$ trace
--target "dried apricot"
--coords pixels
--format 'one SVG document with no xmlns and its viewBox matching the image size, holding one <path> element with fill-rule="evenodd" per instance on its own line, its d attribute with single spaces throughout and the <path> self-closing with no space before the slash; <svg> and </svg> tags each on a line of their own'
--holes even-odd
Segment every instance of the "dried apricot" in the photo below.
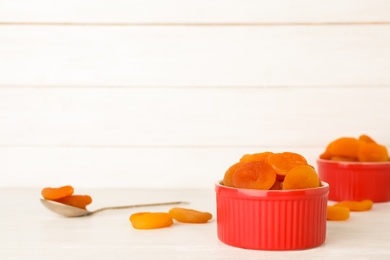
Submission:
<svg viewBox="0 0 390 260">
<path fill-rule="evenodd" d="M 319 187 L 321 182 L 316 172 L 312 166 L 308 165 L 298 165 L 289 171 L 285 177 L 283 183 L 283 190 L 302 189 Z"/>
<path fill-rule="evenodd" d="M 229 167 L 227 171 L 225 173 L 223 180 L 223 185 L 231 187 L 233 187 L 232 177 L 236 169 L 244 163 L 238 162 Z"/>
<path fill-rule="evenodd" d="M 350 215 L 350 209 L 346 207 L 338 206 L 340 207 L 332 206 L 327 206 L 327 220 L 338 221 L 343 221 L 349 219 Z"/>
<path fill-rule="evenodd" d="M 47 187 L 42 189 L 41 191 L 41 195 L 42 195 L 44 199 L 49 200 L 55 200 L 63 198 L 69 196 L 73 195 L 74 191 L 74 189 L 72 186 L 68 185 L 64 186 L 56 188 Z"/>
<path fill-rule="evenodd" d="M 346 137 L 342 137 L 335 140 L 329 143 L 325 151 L 319 155 L 320 159 L 325 159 L 337 161 L 366 162 L 380 162 L 389 160 L 389 155 L 387 147 L 383 145 L 378 144 L 375 140 L 366 134 L 363 134 L 358 137 L 360 138 Z"/>
<path fill-rule="evenodd" d="M 288 152 L 284 152 L 282 153 L 274 153 L 268 156 L 267 162 L 271 165 L 278 175 L 285 175 L 293 168 L 299 165 L 307 165 L 307 162 L 305 158 L 301 155 L 296 153 Z"/>
<path fill-rule="evenodd" d="M 272 187 L 276 180 L 276 173 L 274 169 L 270 165 L 265 162 L 248 162 L 238 167 L 235 171 L 232 177 L 232 182 L 234 187 L 240 188 L 255 189 L 267 190 Z"/>
<path fill-rule="evenodd" d="M 149 213 L 151 212 L 139 212 L 131 214 L 129 218 L 130 222 L 132 222 L 138 218 L 139 217 L 145 214 Z"/>
<path fill-rule="evenodd" d="M 54 201 L 65 204 L 71 206 L 79 208 L 86 209 L 86 206 L 92 203 L 92 198 L 88 195 L 73 195 L 69 196 L 54 200 Z"/>
<path fill-rule="evenodd" d="M 373 201 L 369 200 L 363 200 L 361 201 L 342 201 L 337 203 L 332 206 L 337 207 L 346 207 L 350 209 L 350 211 L 367 211 L 371 209 L 373 205 Z"/>
<path fill-rule="evenodd" d="M 320 159 L 331 160 L 332 156 L 334 156 L 330 153 L 329 148 L 329 146 L 328 146 L 325 151 L 321 154 L 320 155 L 319 157 Z"/>
<path fill-rule="evenodd" d="M 331 156 L 330 160 L 335 161 L 340 161 L 351 162 L 355 162 L 358 160 L 355 158 L 350 158 L 339 156 Z"/>
<path fill-rule="evenodd" d="M 363 142 L 358 140 L 357 138 L 349 137 L 341 137 L 331 142 L 327 147 L 325 153 L 331 154 L 332 156 L 336 156 L 348 158 L 352 158 L 356 160 L 357 160 L 360 147 Z"/>
<path fill-rule="evenodd" d="M 378 162 L 387 161 L 389 158 L 388 150 L 385 146 L 381 145 L 371 142 L 364 142 L 360 147 L 359 151 L 358 152 L 358 158 L 360 162 Z"/>
<path fill-rule="evenodd" d="M 359 136 L 358 140 L 368 143 L 376 143 L 376 141 L 375 141 L 369 136 L 365 134 L 363 134 Z"/>
<path fill-rule="evenodd" d="M 186 223 L 205 223 L 209 221 L 212 217 L 212 214 L 208 212 L 203 212 L 191 209 L 176 207 L 169 210 L 169 215 L 174 219 L 179 222 Z"/>
<path fill-rule="evenodd" d="M 173 221 L 171 217 L 168 213 L 164 212 L 138 212 L 140 213 L 135 213 L 131 215 L 129 219 L 132 225 L 135 229 L 155 229 L 167 227 L 171 226 L 173 223 Z"/>
<path fill-rule="evenodd" d="M 246 154 L 244 155 L 240 158 L 240 162 L 244 163 L 249 162 L 259 161 L 263 161 L 267 160 L 268 156 L 274 153 L 268 151 L 266 152 L 250 154 Z"/>
</svg>

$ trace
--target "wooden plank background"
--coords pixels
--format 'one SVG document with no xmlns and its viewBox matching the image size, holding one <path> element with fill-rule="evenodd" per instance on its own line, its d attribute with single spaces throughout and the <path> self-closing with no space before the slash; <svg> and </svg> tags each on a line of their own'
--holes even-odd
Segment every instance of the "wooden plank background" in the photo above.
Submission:
<svg viewBox="0 0 390 260">
<path fill-rule="evenodd" d="M 128 0 L 67 1 L 59 3 L 51 1 L 3 0 L 0 4 L 0 187 L 36 187 L 70 184 L 80 187 L 212 188 L 214 182 L 222 177 L 225 170 L 245 153 L 265 151 L 293 151 L 301 153 L 313 164 L 328 142 L 342 136 L 357 136 L 365 132 L 389 147 L 390 69 L 390 2 L 385 0 L 300 1 L 178 0 Z"/>
</svg>

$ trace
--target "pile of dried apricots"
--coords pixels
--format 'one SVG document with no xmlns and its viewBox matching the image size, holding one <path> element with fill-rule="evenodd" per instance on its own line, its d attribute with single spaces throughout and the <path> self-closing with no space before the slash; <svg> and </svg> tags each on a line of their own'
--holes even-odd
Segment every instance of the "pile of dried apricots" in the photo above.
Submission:
<svg viewBox="0 0 390 260">
<path fill-rule="evenodd" d="M 203 212 L 186 208 L 177 207 L 169 209 L 169 212 L 140 212 L 132 214 L 129 218 L 132 225 L 135 229 L 156 229 L 171 226 L 174 222 L 173 220 L 184 223 L 206 223 L 212 218 L 212 214 L 208 212 Z M 47 187 L 42 189 L 41 194 L 44 199 L 53 201 L 82 209 L 86 209 L 86 206 L 92 203 L 92 198 L 88 195 L 74 195 L 74 188 L 69 185 L 55 188 Z"/>
<path fill-rule="evenodd" d="M 338 202 L 333 205 L 328 205 L 327 208 L 327 220 L 333 220 L 340 221 L 349 219 L 351 210 L 352 211 L 366 211 L 371 210 L 371 209 L 373 205 L 373 201 L 371 200 L 364 200 L 360 201 L 344 201 Z"/>
<path fill-rule="evenodd" d="M 322 185 L 318 175 L 313 167 L 307 163 L 306 159 L 302 155 L 291 152 L 274 153 L 268 151 L 265 152 L 243 155 L 239 161 L 229 167 L 225 173 L 222 184 L 229 187 L 265 190 L 292 190 L 299 189 L 316 188 Z M 359 138 L 347 137 L 342 137 L 335 140 L 328 144 L 325 151 L 320 156 L 321 159 L 340 161 L 367 162 L 376 162 L 389 161 L 389 156 L 387 148 L 383 145 L 379 144 L 367 135 L 363 134 Z M 175 207 L 166 212 L 140 212 L 130 215 L 129 219 L 132 225 L 136 229 L 153 229 L 167 227 L 171 226 L 175 221 L 185 223 L 206 223 L 212 218 L 212 214 L 208 212 L 203 212 L 192 209 Z M 86 206 L 92 203 L 92 198 L 88 195 L 75 195 L 73 186 L 68 185 L 56 188 L 47 187 L 42 189 L 41 194 L 44 199 L 53 201 L 86 210 Z M 347 220 L 350 216 L 350 211 L 366 211 L 371 209 L 373 205 L 372 200 L 365 200 L 361 201 L 342 201 L 327 207 L 327 220 Z"/>
<path fill-rule="evenodd" d="M 267 151 L 262 153 L 248 154 L 243 155 L 238 162 L 229 167 L 224 176 L 222 184 L 230 187 L 250 189 L 269 190 L 290 190 L 297 189 L 316 188 L 321 186 L 321 182 L 314 168 L 308 164 L 305 158 L 301 155 L 296 153 L 290 152 L 275 153 Z"/>
<path fill-rule="evenodd" d="M 57 202 L 71 206 L 83 209 L 86 209 L 86 206 L 92 203 L 92 199 L 91 196 L 87 195 L 74 195 L 74 189 L 71 185 L 68 185 L 57 188 L 45 187 L 47 188 L 42 189 L 41 194 L 42 195 L 44 199 L 53 201 Z"/>
<path fill-rule="evenodd" d="M 246 154 L 241 157 L 239 161 L 229 167 L 224 176 L 222 184 L 229 187 L 265 190 L 289 190 L 313 188 L 319 187 L 322 185 L 319 177 L 313 167 L 309 165 L 304 157 L 299 154 L 291 152 L 275 153 L 267 151 L 262 153 Z M 332 205 L 327 205 L 327 220 L 335 220 L 340 221 L 349 219 L 351 211 L 367 211 L 371 209 L 373 205 L 373 201 L 369 200 L 361 201 L 342 201 Z"/>
<path fill-rule="evenodd" d="M 362 134 L 358 138 L 350 137 L 341 137 L 330 142 L 327 146 L 324 152 L 320 155 L 320 159 L 336 161 L 357 162 L 384 162 L 390 160 L 387 147 L 378 143 L 372 138 L 366 134 Z M 347 220 L 350 216 L 350 211 L 370 211 L 373 205 L 373 200 L 363 200 L 361 201 L 341 201 L 331 206 L 329 205 L 327 209 L 327 220 Z"/>
<path fill-rule="evenodd" d="M 212 218 L 212 214 L 208 212 L 203 212 L 191 209 L 176 207 L 169 210 L 169 212 L 141 212 L 132 214 L 129 219 L 132 225 L 136 229 L 152 229 L 159 228 L 168 227 L 174 224 L 173 220 L 183 223 L 190 223 L 197 224 L 206 223 Z"/>
<path fill-rule="evenodd" d="M 358 138 L 350 137 L 343 137 L 336 139 L 328 144 L 325 151 L 320 155 L 320 159 L 339 161 L 362 162 L 378 162 L 389 161 L 389 156 L 388 152 L 387 147 L 378 143 L 369 136 L 365 134 L 361 134 Z"/>
</svg>

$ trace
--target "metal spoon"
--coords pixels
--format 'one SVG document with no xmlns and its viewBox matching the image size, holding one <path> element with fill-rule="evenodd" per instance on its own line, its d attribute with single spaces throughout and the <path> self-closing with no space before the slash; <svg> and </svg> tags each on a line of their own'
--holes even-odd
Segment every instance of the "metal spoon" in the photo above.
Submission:
<svg viewBox="0 0 390 260">
<path fill-rule="evenodd" d="M 105 207 L 92 211 L 71 206 L 50 200 L 40 199 L 41 203 L 48 209 L 60 215 L 68 217 L 78 217 L 91 215 L 105 210 L 109 210 L 124 209 L 140 207 L 160 206 L 169 205 L 184 204 L 188 204 L 188 202 L 184 202 L 180 201 L 172 202 L 154 203 L 148 204 L 139 204 L 123 206 L 119 206 Z"/>
</svg>

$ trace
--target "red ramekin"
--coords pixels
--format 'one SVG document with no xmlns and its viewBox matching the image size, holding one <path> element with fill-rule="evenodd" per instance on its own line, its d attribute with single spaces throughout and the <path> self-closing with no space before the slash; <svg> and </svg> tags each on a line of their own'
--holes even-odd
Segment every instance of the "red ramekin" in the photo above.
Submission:
<svg viewBox="0 0 390 260">
<path fill-rule="evenodd" d="M 215 184 L 217 211 L 217 224 L 218 238 L 225 244 L 240 248 L 260 250 L 297 250 L 313 248 L 321 245 L 325 242 L 326 236 L 326 216 L 329 186 L 324 181 L 322 187 L 309 189 L 291 190 L 265 190 L 243 189 L 228 187 L 221 184 L 221 181 Z"/>
<path fill-rule="evenodd" d="M 329 184 L 329 200 L 337 201 L 350 200 L 358 201 L 368 199 L 372 200 L 374 202 L 383 202 L 390 201 L 390 162 L 346 162 L 318 159 L 317 162 L 319 176 L 321 180 Z"/>
</svg>

